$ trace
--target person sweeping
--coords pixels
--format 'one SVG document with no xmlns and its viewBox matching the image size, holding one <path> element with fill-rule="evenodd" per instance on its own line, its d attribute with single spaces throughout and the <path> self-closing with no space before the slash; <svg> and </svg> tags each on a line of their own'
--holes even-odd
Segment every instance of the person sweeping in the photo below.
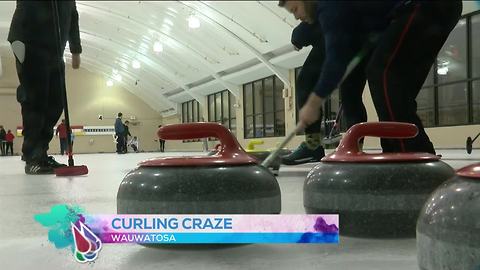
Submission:
<svg viewBox="0 0 480 270">
<path fill-rule="evenodd" d="M 279 5 L 294 15 L 296 19 L 311 24 L 319 23 L 325 40 L 325 59 L 322 64 L 322 70 L 309 97 L 299 113 L 300 126 L 304 128 L 316 122 L 319 118 L 319 112 L 325 100 L 342 80 L 350 62 L 373 35 L 378 36 L 365 70 L 373 102 L 380 121 L 392 121 L 414 123 L 420 131 L 416 137 L 409 139 L 381 139 L 381 145 L 384 152 L 426 152 L 435 154 L 435 150 L 417 114 L 417 105 L 415 100 L 439 51 L 460 18 L 462 11 L 462 0 L 444 1 L 300 1 L 280 0 Z"/>
</svg>

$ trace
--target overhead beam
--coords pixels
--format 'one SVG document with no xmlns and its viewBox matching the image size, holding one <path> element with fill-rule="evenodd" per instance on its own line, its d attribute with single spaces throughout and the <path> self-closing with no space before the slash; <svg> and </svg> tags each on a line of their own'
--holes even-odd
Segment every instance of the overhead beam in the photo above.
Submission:
<svg viewBox="0 0 480 270">
<path fill-rule="evenodd" d="M 180 3 L 194 11 L 196 14 L 200 14 L 203 17 L 214 26 L 228 34 L 236 40 L 251 52 L 260 61 L 280 79 L 284 84 L 285 88 L 292 88 L 290 83 L 288 74 L 288 70 L 281 67 L 276 66 L 269 62 L 269 60 L 259 51 L 232 31 L 222 24 L 211 18 L 203 12 L 197 8 L 190 5 L 192 4 L 186 4 L 185 1 L 180 1 Z M 214 11 L 224 17 L 228 20 L 230 20 L 230 18 L 224 14 L 220 12 L 215 9 L 211 9 Z M 210 6 L 206 5 L 207 7 L 212 8 Z"/>
</svg>

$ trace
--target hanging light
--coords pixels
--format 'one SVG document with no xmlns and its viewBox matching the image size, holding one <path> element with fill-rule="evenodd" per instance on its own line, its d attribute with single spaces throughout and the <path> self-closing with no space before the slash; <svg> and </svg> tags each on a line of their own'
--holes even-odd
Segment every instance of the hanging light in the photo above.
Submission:
<svg viewBox="0 0 480 270">
<path fill-rule="evenodd" d="M 163 50 L 163 45 L 158 41 L 157 40 L 154 44 L 153 48 L 154 52 L 162 52 Z"/>
<path fill-rule="evenodd" d="M 139 61 L 137 60 L 133 60 L 132 63 L 132 67 L 135 69 L 139 69 L 141 66 Z"/>
<path fill-rule="evenodd" d="M 188 20 L 188 24 L 189 28 L 195 29 L 200 27 L 200 20 L 195 16 L 194 15 L 190 15 L 187 20 Z"/>
<path fill-rule="evenodd" d="M 113 86 L 113 81 L 109 79 L 109 81 L 108 79 L 106 83 L 107 87 L 109 87 Z"/>
</svg>

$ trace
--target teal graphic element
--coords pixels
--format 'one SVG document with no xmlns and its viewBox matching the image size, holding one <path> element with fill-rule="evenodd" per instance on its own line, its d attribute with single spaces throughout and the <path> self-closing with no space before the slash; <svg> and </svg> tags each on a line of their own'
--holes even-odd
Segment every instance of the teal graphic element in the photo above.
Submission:
<svg viewBox="0 0 480 270">
<path fill-rule="evenodd" d="M 84 209 L 76 205 L 72 205 L 60 204 L 52 206 L 49 213 L 43 213 L 34 215 L 34 219 L 44 227 L 48 228 L 48 240 L 55 245 L 56 249 L 60 249 L 69 247 L 73 253 L 75 250 L 75 244 L 71 229 L 71 224 L 76 222 L 82 218 L 82 213 L 84 213 Z"/>
</svg>

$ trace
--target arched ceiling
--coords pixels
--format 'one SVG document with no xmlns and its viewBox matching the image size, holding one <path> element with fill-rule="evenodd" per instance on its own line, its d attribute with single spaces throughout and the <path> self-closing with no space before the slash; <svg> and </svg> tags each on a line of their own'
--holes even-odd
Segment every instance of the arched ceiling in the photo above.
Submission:
<svg viewBox="0 0 480 270">
<path fill-rule="evenodd" d="M 83 48 L 82 59 L 83 67 L 102 76 L 107 80 L 112 79 L 114 73 L 122 75 L 121 82 L 113 80 L 142 99 L 157 111 L 165 111 L 176 107 L 175 103 L 194 98 L 202 101 L 202 96 L 215 91 L 219 88 L 228 89 L 237 95 L 241 82 L 256 79 L 254 74 L 266 73 L 275 74 L 288 85 L 288 71 L 297 60 L 288 60 L 299 57 L 290 44 L 290 32 L 297 23 L 285 10 L 277 7 L 277 1 L 77 1 L 77 8 L 80 18 L 80 32 Z M 10 53 L 6 39 L 10 23 L 15 7 L 15 1 L 0 1 L 0 31 L 2 54 Z M 200 20 L 200 28 L 190 29 L 188 19 L 192 15 Z M 154 52 L 153 47 L 157 41 L 163 46 L 163 52 Z M 140 62 L 140 68 L 135 69 L 131 66 L 133 61 Z M 67 48 L 66 53 L 67 60 L 71 57 Z M 237 72 L 241 78 L 235 79 Z M 254 72 L 255 68 L 262 72 Z M 252 72 L 246 73 L 249 68 Z"/>
</svg>

